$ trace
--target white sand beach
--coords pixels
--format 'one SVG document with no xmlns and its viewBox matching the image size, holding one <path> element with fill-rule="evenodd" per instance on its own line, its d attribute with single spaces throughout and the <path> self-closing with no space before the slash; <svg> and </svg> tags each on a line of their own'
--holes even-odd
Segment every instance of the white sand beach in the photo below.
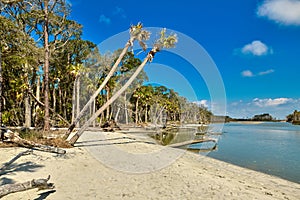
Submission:
<svg viewBox="0 0 300 200">
<path fill-rule="evenodd" d="M 296 199 L 300 198 L 300 184 L 295 183 L 275 177 L 236 166 L 230 164 L 182 150 L 165 147 L 152 143 L 151 139 L 136 133 L 125 133 L 86 132 L 74 148 L 68 149 L 66 155 L 58 156 L 54 154 L 36 151 L 32 154 L 21 157 L 7 170 L 0 176 L 0 184 L 19 183 L 33 179 L 44 178 L 51 174 L 50 182 L 54 183 L 56 189 L 38 191 L 37 189 L 6 195 L 3 200 L 47 199 L 51 200 L 70 199 Z M 24 148 L 0 148 L 0 163 L 3 164 L 25 149 Z"/>
</svg>

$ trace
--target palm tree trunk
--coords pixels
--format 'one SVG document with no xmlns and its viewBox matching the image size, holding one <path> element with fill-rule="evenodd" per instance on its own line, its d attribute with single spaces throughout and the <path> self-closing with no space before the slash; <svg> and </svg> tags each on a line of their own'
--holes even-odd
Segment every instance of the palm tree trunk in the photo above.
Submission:
<svg viewBox="0 0 300 200">
<path fill-rule="evenodd" d="M 146 104 L 145 113 L 145 123 L 148 123 L 148 104 Z"/>
<path fill-rule="evenodd" d="M 68 100 L 67 96 L 67 92 L 65 89 L 63 96 L 63 115 L 66 120 L 67 118 L 67 98 Z"/>
<path fill-rule="evenodd" d="M 139 74 L 142 70 L 146 63 L 151 59 L 152 59 L 157 51 L 156 49 L 152 49 L 148 54 L 147 56 L 141 64 L 130 78 L 119 91 L 118 91 L 98 110 L 97 111 L 80 129 L 70 140 L 69 143 L 72 145 L 76 144 L 75 143 L 83 133 L 89 126 L 92 121 L 93 121 L 109 106 L 129 87 L 134 80 Z"/>
<path fill-rule="evenodd" d="M 76 110 L 75 108 L 76 104 L 75 106 L 76 102 L 76 85 L 78 76 L 77 78 L 77 75 L 73 84 L 73 88 L 72 99 L 72 118 L 71 122 L 73 123 L 75 119 L 75 110 Z"/>
<path fill-rule="evenodd" d="M 39 106 L 39 104 L 38 103 L 34 103 L 34 115 L 33 113 L 34 121 L 34 126 L 37 126 L 37 123 L 39 119 L 39 114 L 38 114 L 40 109 Z M 40 101 L 40 77 L 38 74 L 36 80 L 37 81 L 36 84 L 36 90 L 35 95 L 38 101 Z"/>
<path fill-rule="evenodd" d="M 55 112 L 56 110 L 56 93 L 55 86 L 53 83 L 52 99 L 53 97 L 53 107 L 52 107 Z"/>
<path fill-rule="evenodd" d="M 124 48 L 119 57 L 111 69 L 109 73 L 106 77 L 105 79 L 89 100 L 83 108 L 79 114 L 70 126 L 67 133 L 65 134 L 64 138 L 68 138 L 68 137 L 77 124 L 83 116 L 86 111 L 89 107 L 93 101 L 93 99 L 95 99 L 113 75 L 119 64 L 126 53 L 127 53 L 128 49 L 131 45 L 132 41 L 130 39 L 126 44 Z"/>
<path fill-rule="evenodd" d="M 25 122 L 24 126 L 27 128 L 30 128 L 31 126 L 31 108 L 30 97 L 28 93 L 25 94 L 25 100 L 24 98 L 25 104 Z"/>
<path fill-rule="evenodd" d="M 93 115 L 94 114 L 96 110 L 95 111 L 96 107 L 96 100 L 94 99 L 92 106 L 92 114 L 90 115 Z M 96 127 L 96 122 L 94 119 L 93 123 L 93 127 Z"/>
<path fill-rule="evenodd" d="M 62 103 L 63 105 L 62 100 L 62 90 L 60 85 L 58 88 L 59 102 L 59 112 L 61 115 L 62 111 Z"/>
<path fill-rule="evenodd" d="M 107 101 L 111 98 L 109 97 L 110 95 L 110 89 L 107 85 L 106 90 L 106 101 Z M 106 110 L 106 121 L 110 120 L 109 119 L 110 113 L 110 106 L 108 106 Z"/>
<path fill-rule="evenodd" d="M 128 116 L 127 103 L 127 99 L 126 98 L 127 94 L 125 91 L 124 96 L 124 105 L 125 119 L 125 123 L 128 124 Z"/>
<path fill-rule="evenodd" d="M 78 74 L 76 80 L 76 118 L 79 116 L 80 112 L 80 74 Z M 77 124 L 77 127 L 79 127 L 79 124 Z"/>
<path fill-rule="evenodd" d="M 135 108 L 136 109 L 135 112 L 135 123 L 137 126 L 138 122 L 138 110 L 139 98 L 137 98 Z"/>
<path fill-rule="evenodd" d="M 115 119 L 114 117 L 116 124 L 118 122 L 118 118 L 120 110 L 120 107 L 118 107 L 115 117 Z"/>
</svg>

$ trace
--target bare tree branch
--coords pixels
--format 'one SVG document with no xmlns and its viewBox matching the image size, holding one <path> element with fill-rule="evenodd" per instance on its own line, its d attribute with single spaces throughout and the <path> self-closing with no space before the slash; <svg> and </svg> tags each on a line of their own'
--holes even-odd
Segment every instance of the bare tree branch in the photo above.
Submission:
<svg viewBox="0 0 300 200">
<path fill-rule="evenodd" d="M 69 125 L 71 124 L 64 118 L 59 114 L 55 112 L 52 108 L 49 108 L 52 113 L 56 115 L 62 120 Z M 31 91 L 29 91 L 29 93 L 34 99 L 37 103 L 44 107 L 45 106 L 44 103 L 43 103 L 37 99 Z"/>
</svg>

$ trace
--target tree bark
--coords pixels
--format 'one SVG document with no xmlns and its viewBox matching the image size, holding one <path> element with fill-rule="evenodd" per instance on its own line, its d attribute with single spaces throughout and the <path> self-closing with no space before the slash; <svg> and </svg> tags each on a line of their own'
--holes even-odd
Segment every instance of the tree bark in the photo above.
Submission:
<svg viewBox="0 0 300 200">
<path fill-rule="evenodd" d="M 124 96 L 124 105 L 125 119 L 125 123 L 128 124 L 128 116 L 127 103 L 127 99 L 126 98 L 127 94 L 125 91 Z"/>
<path fill-rule="evenodd" d="M 52 93 L 53 105 L 52 107 L 55 112 L 56 110 L 56 91 L 54 83 L 53 85 L 53 89 Z"/>
<path fill-rule="evenodd" d="M 145 113 L 145 123 L 148 123 L 148 104 L 146 104 Z"/>
<path fill-rule="evenodd" d="M 66 89 L 63 93 L 63 115 L 66 120 L 68 116 L 67 115 L 67 103 L 68 99 L 67 96 L 67 92 Z"/>
<path fill-rule="evenodd" d="M 76 77 L 76 98 L 75 96 L 76 100 L 76 119 L 80 114 L 80 75 L 79 73 Z M 79 127 L 79 124 L 77 124 L 77 127 Z"/>
<path fill-rule="evenodd" d="M 92 115 L 95 113 L 96 109 L 96 99 L 94 99 L 93 104 L 92 111 Z M 96 127 L 96 120 L 94 120 L 93 123 L 93 127 Z"/>
<path fill-rule="evenodd" d="M 73 88 L 72 99 L 72 118 L 71 123 L 73 124 L 75 119 L 75 115 L 76 107 L 75 109 L 76 103 L 76 89 L 77 77 L 77 75 L 73 84 Z"/>
<path fill-rule="evenodd" d="M 60 113 L 64 112 L 62 110 L 62 103 L 63 105 L 62 96 L 62 90 L 60 86 L 58 87 L 58 91 L 59 95 L 58 93 L 59 97 L 59 113 Z"/>
<path fill-rule="evenodd" d="M 139 101 L 139 97 L 137 97 L 135 108 L 136 109 L 135 112 L 135 123 L 137 126 L 138 122 L 138 109 Z"/>
<path fill-rule="evenodd" d="M 3 80 L 2 75 L 2 45 L 0 42 L 0 126 L 2 126 L 2 84 Z"/>
<path fill-rule="evenodd" d="M 50 174 L 47 179 L 33 179 L 33 180 L 22 183 L 12 184 L 5 184 L 7 185 L 0 186 L 0 198 L 12 193 L 20 192 L 32 189 L 37 188 L 40 190 L 48 189 L 52 189 L 54 188 L 54 184 L 52 183 L 48 183 L 48 182 L 50 178 Z"/>
<path fill-rule="evenodd" d="M 48 4 L 49 3 L 48 0 L 45 0 L 44 7 L 44 23 L 43 27 L 44 31 L 44 88 L 44 104 L 45 104 L 44 108 L 45 112 L 44 117 L 44 131 L 49 131 L 50 129 L 50 123 L 49 104 L 49 53 L 49 31 Z"/>
<path fill-rule="evenodd" d="M 107 85 L 106 90 L 106 101 L 109 101 L 110 97 L 109 99 L 110 93 L 110 89 Z M 109 120 L 110 112 L 110 106 L 108 106 L 106 110 L 106 120 L 108 121 Z"/>
<path fill-rule="evenodd" d="M 27 128 L 31 127 L 31 108 L 30 97 L 28 93 L 27 93 L 24 100 L 25 102 L 25 122 L 24 126 Z"/>
<path fill-rule="evenodd" d="M 120 108 L 119 106 L 117 110 L 114 118 L 116 123 L 118 122 L 119 112 L 120 112 Z"/>
<path fill-rule="evenodd" d="M 69 143 L 72 145 L 74 145 L 78 139 L 88 127 L 92 121 L 96 119 L 99 115 L 119 97 L 131 84 L 142 70 L 145 65 L 148 61 L 152 59 L 157 51 L 154 49 L 149 52 L 147 56 L 127 82 L 124 84 L 122 88 L 118 91 L 98 110 L 97 111 L 80 129 L 70 140 Z"/>
</svg>

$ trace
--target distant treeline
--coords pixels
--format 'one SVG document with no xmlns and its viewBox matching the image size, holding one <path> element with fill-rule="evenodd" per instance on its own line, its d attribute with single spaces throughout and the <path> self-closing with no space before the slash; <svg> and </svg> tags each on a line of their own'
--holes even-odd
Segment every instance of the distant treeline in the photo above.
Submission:
<svg viewBox="0 0 300 200">
<path fill-rule="evenodd" d="M 296 110 L 293 112 L 293 113 L 287 116 L 287 122 L 289 122 L 296 125 L 300 125 L 300 112 Z"/>
<path fill-rule="evenodd" d="M 225 122 L 244 121 L 265 121 L 276 122 L 281 121 L 283 120 L 279 120 L 273 117 L 268 113 L 264 113 L 264 114 L 255 115 L 251 118 L 232 118 L 228 116 L 225 117 L 225 115 L 223 118 Z M 286 122 L 288 122 L 296 125 L 300 125 L 300 111 L 295 110 L 293 113 L 286 116 Z"/>
<path fill-rule="evenodd" d="M 281 121 L 279 120 L 278 120 L 273 117 L 268 113 L 265 113 L 261 114 L 255 115 L 251 118 L 232 118 L 228 117 L 227 120 L 228 121 Z"/>
</svg>

